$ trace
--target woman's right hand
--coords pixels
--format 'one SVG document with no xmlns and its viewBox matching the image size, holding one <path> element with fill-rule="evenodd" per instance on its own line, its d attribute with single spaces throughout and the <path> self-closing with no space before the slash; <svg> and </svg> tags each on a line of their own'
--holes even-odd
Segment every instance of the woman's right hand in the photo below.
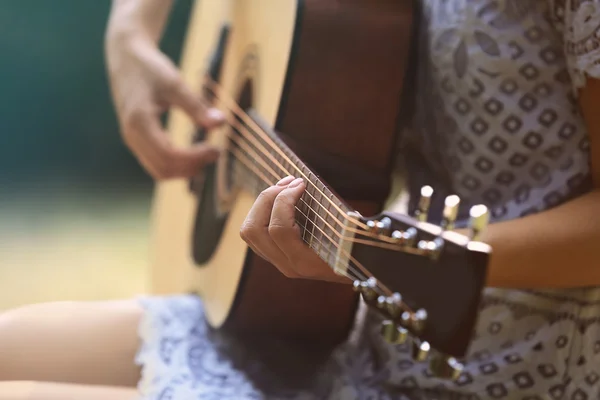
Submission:
<svg viewBox="0 0 600 400">
<path fill-rule="evenodd" d="M 158 43 L 173 0 L 114 0 L 106 33 L 105 46 L 106 60 L 112 95 L 123 140 L 146 170 L 156 179 L 164 179 L 194 176 L 204 165 L 216 161 L 220 151 L 207 143 L 197 143 L 190 147 L 182 148 L 175 147 L 169 139 L 160 121 L 160 116 L 172 106 L 180 107 L 197 125 L 209 129 L 223 123 L 224 117 L 221 112 L 204 104 L 199 97 L 183 81 L 177 68 L 166 55 L 159 50 Z"/>
</svg>

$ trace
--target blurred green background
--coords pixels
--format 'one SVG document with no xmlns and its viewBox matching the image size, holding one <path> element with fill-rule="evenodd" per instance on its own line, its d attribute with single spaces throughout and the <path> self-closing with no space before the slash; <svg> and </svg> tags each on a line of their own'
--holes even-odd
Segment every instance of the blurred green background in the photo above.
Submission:
<svg viewBox="0 0 600 400">
<path fill-rule="evenodd" d="M 109 92 L 104 65 L 103 38 L 111 1 L 83 0 L 19 0 L 0 2 L 0 52 L 2 59 L 0 63 L 0 180 L 2 191 L 40 181 L 65 180 L 72 182 L 112 184 L 116 183 L 149 185 L 150 181 L 121 142 Z M 192 0 L 177 0 L 161 47 L 173 59 L 178 62 Z"/>
<path fill-rule="evenodd" d="M 128 297 L 145 292 L 147 287 L 150 217 L 153 183 L 122 142 L 110 96 L 104 62 L 104 33 L 110 9 L 110 0 L 0 0 L 0 252 L 0 310 L 34 302 L 61 300 L 92 300 Z M 176 0 L 161 44 L 162 50 L 177 63 L 180 57 L 193 0 Z"/>
</svg>

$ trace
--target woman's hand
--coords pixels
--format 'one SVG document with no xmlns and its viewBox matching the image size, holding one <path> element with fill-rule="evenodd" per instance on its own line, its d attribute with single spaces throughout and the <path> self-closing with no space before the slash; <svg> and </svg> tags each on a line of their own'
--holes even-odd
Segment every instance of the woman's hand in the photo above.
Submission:
<svg viewBox="0 0 600 400">
<path fill-rule="evenodd" d="M 301 178 L 286 177 L 273 186 L 266 189 L 259 195 L 241 228 L 240 234 L 242 238 L 254 252 L 277 267 L 284 275 L 290 278 L 300 278 L 322 280 L 335 282 L 352 283 L 349 279 L 338 275 L 312 250 L 302 241 L 300 228 L 297 224 L 295 218 L 295 207 L 305 189 L 305 184 Z"/>
<path fill-rule="evenodd" d="M 173 0 L 114 0 L 106 34 L 105 50 L 107 66 L 111 89 L 123 140 L 140 162 L 154 178 L 161 179 L 193 176 L 206 164 L 215 161 L 219 154 L 219 150 L 206 143 L 200 143 L 188 148 L 177 148 L 172 144 L 162 126 L 159 117 L 171 106 L 180 107 L 197 125 L 210 128 L 222 123 L 224 118 L 222 113 L 205 105 L 183 81 L 177 68 L 158 48 L 158 42 Z"/>
</svg>

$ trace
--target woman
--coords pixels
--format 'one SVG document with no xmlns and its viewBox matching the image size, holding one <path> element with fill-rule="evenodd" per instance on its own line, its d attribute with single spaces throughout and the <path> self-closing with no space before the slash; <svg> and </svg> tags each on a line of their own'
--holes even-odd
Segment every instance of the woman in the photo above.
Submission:
<svg viewBox="0 0 600 400">
<path fill-rule="evenodd" d="M 463 375 L 454 384 L 430 377 L 422 364 L 412 362 L 406 346 L 389 346 L 381 339 L 373 314 L 357 322 L 354 339 L 339 347 L 315 378 L 285 369 L 274 370 L 237 343 L 209 330 L 202 321 L 202 302 L 191 295 L 118 302 L 35 305 L 7 313 L 0 318 L 0 379 L 54 381 L 87 384 L 139 386 L 142 397 L 150 399 L 225 398 L 430 399 L 591 399 L 600 397 L 600 135 L 600 117 L 592 111 L 600 93 L 600 0 L 422 0 L 423 8 L 419 59 L 418 100 L 414 125 L 402 140 L 413 210 L 420 185 L 431 184 L 443 195 L 457 192 L 466 204 L 485 203 L 491 207 L 493 220 L 483 239 L 495 248 L 475 337 Z M 180 83 L 176 69 L 156 48 L 171 3 L 164 0 L 114 0 L 107 38 L 107 55 L 114 97 L 125 141 L 147 169 L 157 179 L 188 176 L 219 154 L 204 144 L 187 151 L 172 149 L 156 118 L 166 104 L 180 106 L 201 125 L 212 126 L 223 120 L 217 111 L 204 109 L 186 86 Z M 267 190 L 254 205 L 241 232 L 248 244 L 289 276 L 309 276 L 313 279 L 333 279 L 294 234 L 293 207 L 305 186 L 303 182 L 290 177 Z M 130 398 L 136 391 L 39 384 L 39 399 L 61 389 L 64 396 L 77 390 L 99 398 Z M 283 240 L 269 236 L 267 227 L 273 222 L 283 227 Z M 277 347 L 277 352 L 289 356 L 294 350 Z"/>
</svg>

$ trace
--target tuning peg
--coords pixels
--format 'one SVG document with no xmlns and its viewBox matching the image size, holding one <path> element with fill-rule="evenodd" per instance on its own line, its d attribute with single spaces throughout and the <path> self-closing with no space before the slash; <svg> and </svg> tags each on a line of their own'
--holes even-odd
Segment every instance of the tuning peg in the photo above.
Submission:
<svg viewBox="0 0 600 400">
<path fill-rule="evenodd" d="M 460 203 L 460 198 L 456 195 L 450 195 L 445 198 L 443 213 L 443 217 L 441 223 L 442 229 L 448 230 L 452 230 L 457 217 Z"/>
<path fill-rule="evenodd" d="M 390 218 L 386 217 L 385 217 L 376 223 L 376 232 L 380 234 L 388 235 L 391 230 L 391 228 L 392 222 Z"/>
<path fill-rule="evenodd" d="M 361 293 L 366 300 L 374 300 L 377 296 L 377 290 L 376 292 L 377 284 L 377 280 L 373 277 L 371 277 L 365 281 L 355 280 L 353 283 L 353 287 L 354 291 Z"/>
<path fill-rule="evenodd" d="M 445 379 L 454 380 L 458 379 L 464 367 L 460 362 L 453 357 L 437 354 L 431 357 L 429 364 L 429 368 L 432 373 L 438 378 Z"/>
<path fill-rule="evenodd" d="M 413 314 L 412 319 L 412 327 L 415 332 L 422 332 L 425 327 L 425 326 L 427 319 L 427 313 L 425 309 L 419 309 Z"/>
<path fill-rule="evenodd" d="M 423 186 L 421 189 L 421 196 L 419 201 L 417 210 L 415 216 L 419 221 L 427 221 L 427 215 L 429 210 L 431 199 L 433 192 L 433 188 L 430 186 Z"/>
<path fill-rule="evenodd" d="M 444 245 L 444 240 L 440 237 L 430 241 L 426 240 L 421 240 L 417 245 L 418 249 L 421 250 L 422 254 L 430 257 L 431 259 L 436 260 L 441 252 Z"/>
<path fill-rule="evenodd" d="M 402 307 L 403 303 L 402 297 L 399 293 L 395 293 L 390 296 L 379 296 L 377 302 L 377 306 L 381 309 L 385 309 L 391 317 L 395 317 L 399 316 L 402 311 Z"/>
<path fill-rule="evenodd" d="M 391 230 L 391 226 L 392 222 L 390 218 L 386 217 L 384 217 L 379 221 L 375 220 L 371 220 L 367 221 L 367 225 L 370 231 L 375 232 L 373 233 L 388 235 Z"/>
<path fill-rule="evenodd" d="M 414 242 L 416 239 L 418 231 L 413 227 L 412 227 L 404 231 L 395 230 L 391 236 L 395 241 L 396 243 L 410 246 L 414 245 Z"/>
<path fill-rule="evenodd" d="M 481 235 L 483 231 L 487 226 L 489 222 L 489 212 L 488 208 L 484 205 L 474 205 L 476 206 L 471 207 L 470 212 L 470 239 L 474 241 L 480 240 Z"/>
<path fill-rule="evenodd" d="M 408 338 L 408 331 L 405 329 L 396 325 L 393 321 L 389 320 L 382 321 L 381 329 L 381 333 L 384 338 L 388 343 L 393 344 L 401 344 L 405 343 Z"/>
<path fill-rule="evenodd" d="M 413 342 L 412 351 L 412 359 L 418 362 L 421 362 L 426 360 L 428 355 L 431 348 L 429 343 L 425 341 L 420 342 L 416 341 Z"/>
</svg>

